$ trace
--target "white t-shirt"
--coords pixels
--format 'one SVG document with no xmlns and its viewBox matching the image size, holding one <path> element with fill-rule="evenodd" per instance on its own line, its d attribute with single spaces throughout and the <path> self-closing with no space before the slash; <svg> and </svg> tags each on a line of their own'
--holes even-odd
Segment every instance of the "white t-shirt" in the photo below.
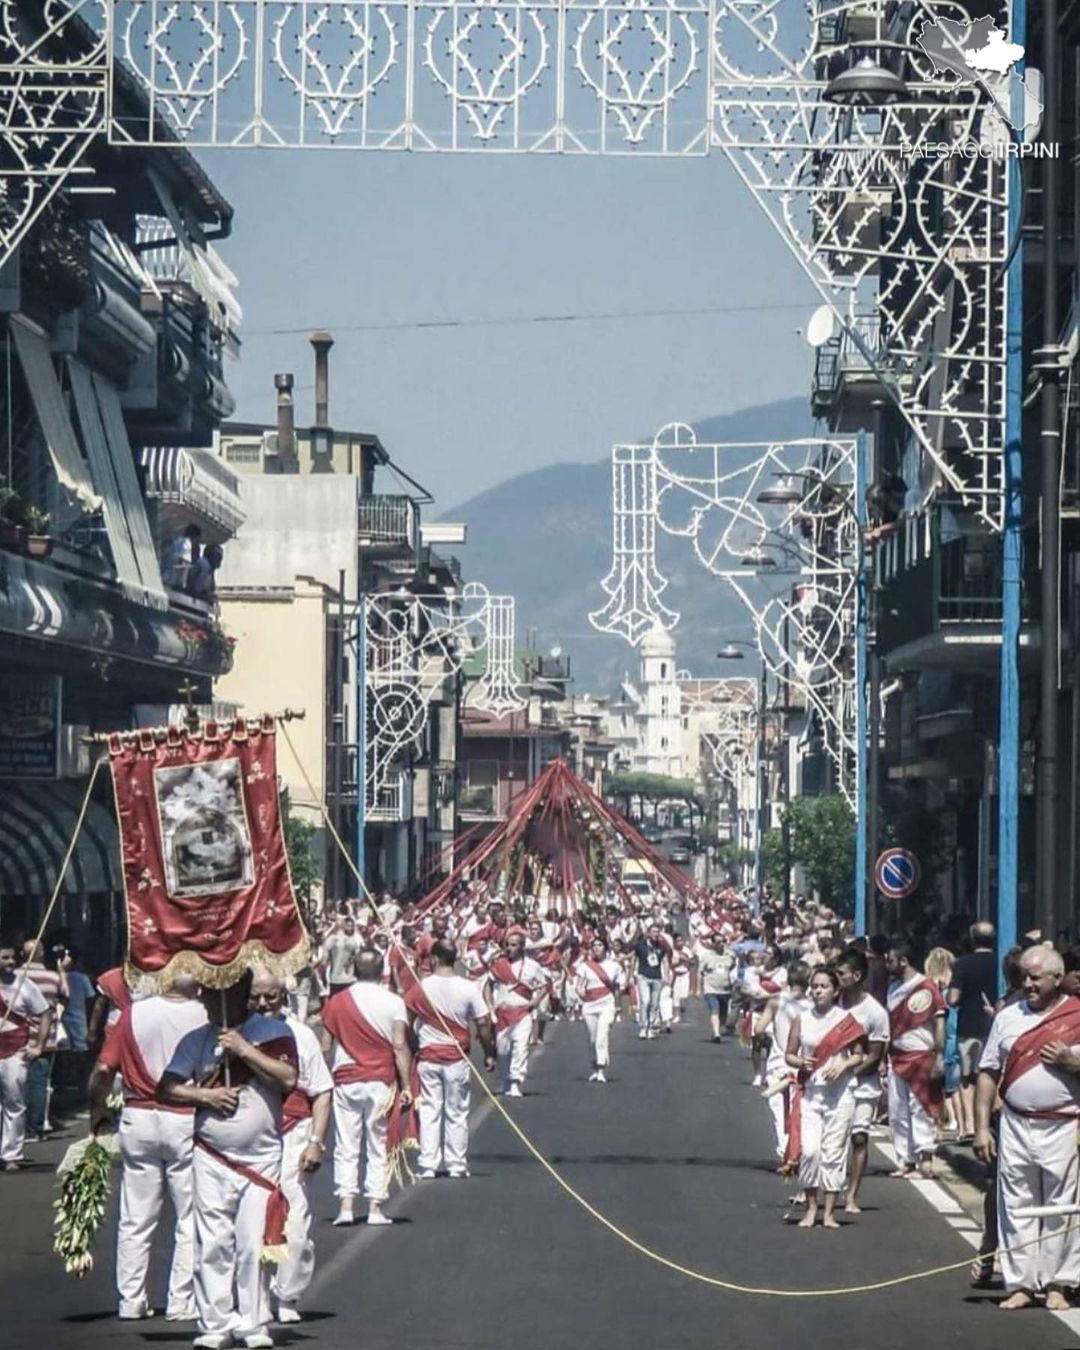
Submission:
<svg viewBox="0 0 1080 1350">
<path fill-rule="evenodd" d="M 1019 1111 L 1060 1111 L 1080 1113 L 1080 1079 L 1073 1075 L 1040 1063 L 1019 1077 L 1009 1089 L 1005 1104 Z M 979 1068 L 998 1074 L 1003 1070 L 1010 1051 L 1019 1036 L 1039 1025 L 1054 1009 L 1033 1012 L 1025 999 L 1001 1008 L 994 1018 L 980 1062 Z"/>
<path fill-rule="evenodd" d="M 858 1004 L 846 1009 L 860 1023 L 867 1035 L 867 1043 L 888 1045 L 890 1036 L 888 1015 L 884 1007 L 869 994 L 865 994 Z M 881 1085 L 876 1071 L 861 1076 L 856 1080 L 855 1097 L 861 1100 L 876 1100 L 881 1092 Z"/>
<path fill-rule="evenodd" d="M 523 984 L 535 991 L 547 984 L 547 973 L 532 957 L 526 956 L 510 963 L 515 981 Z M 531 996 L 527 997 L 511 986 L 492 979 L 490 986 L 493 1003 L 496 1008 L 515 1008 L 528 1005 L 531 1001 Z"/>
<path fill-rule="evenodd" d="M 333 1080 L 317 1037 L 310 1027 L 291 1016 L 286 1016 L 284 1022 L 292 1032 L 296 1042 L 298 1058 L 298 1087 L 310 1100 L 333 1089 Z"/>
<path fill-rule="evenodd" d="M 583 958 L 577 965 L 575 973 L 577 981 L 587 993 L 595 989 L 604 989 L 604 997 L 585 1000 L 584 1009 L 596 1012 L 609 1009 L 614 1006 L 614 995 L 607 991 L 603 981 Z M 619 962 L 609 957 L 595 964 L 603 970 L 609 981 L 616 991 L 621 990 L 625 983 L 623 969 Z"/>
<path fill-rule="evenodd" d="M 239 1087 L 239 1103 L 233 1116 L 223 1117 L 203 1107 L 196 1110 L 195 1134 L 226 1156 L 275 1177 L 280 1164 L 283 1094 L 257 1077 L 247 1066 L 231 1057 L 229 1064 L 230 1085 Z M 188 1032 L 179 1042 L 166 1071 L 183 1081 L 201 1083 L 222 1066 L 217 1052 L 218 1028 L 209 1024 Z M 291 1030 L 283 1020 L 252 1014 L 237 1028 L 242 1036 L 269 1056 L 298 1064 L 297 1048 Z M 219 1072 L 214 1086 L 226 1085 L 224 1071 Z"/>
<path fill-rule="evenodd" d="M 490 1018 L 490 1011 L 477 984 L 461 976 L 432 974 L 421 981 L 421 988 L 434 1009 L 444 1015 L 448 1020 L 469 1028 L 471 1021 Z M 418 1022 L 418 1047 L 457 1045 L 456 1040 L 439 1027 L 429 1025 L 425 1019 Z"/>
<path fill-rule="evenodd" d="M 785 1075 L 790 1070 L 786 1063 L 786 1055 L 791 1027 L 796 1018 L 803 1018 L 811 1013 L 813 1005 L 808 995 L 797 995 L 784 991 L 778 997 L 778 1005 L 772 1025 L 772 1039 L 766 1065 L 767 1076 Z"/>
<path fill-rule="evenodd" d="M 403 998 L 378 984 L 362 981 L 350 987 L 347 993 L 365 1020 L 389 1042 L 393 1043 L 394 1025 L 398 1023 L 408 1026 L 409 1014 Z M 333 1051 L 332 1066 L 335 1071 L 341 1067 L 353 1064 L 353 1060 L 339 1043 L 335 1042 Z"/>
<path fill-rule="evenodd" d="M 34 982 L 15 973 L 14 977 L 10 983 L 0 982 L 0 997 L 10 1012 L 30 1021 L 38 1020 L 49 1008 L 49 1003 Z M 8 1019 L 0 1014 L 0 1033 L 11 1033 L 14 1028 L 14 1019 Z"/>
<path fill-rule="evenodd" d="M 207 1023 L 207 1015 L 202 1003 L 197 999 L 171 999 L 160 996 L 151 996 L 133 1003 L 131 1009 L 131 1025 L 136 1045 L 150 1076 L 155 1082 L 159 1081 L 170 1063 L 178 1045 L 185 1035 Z"/>
</svg>

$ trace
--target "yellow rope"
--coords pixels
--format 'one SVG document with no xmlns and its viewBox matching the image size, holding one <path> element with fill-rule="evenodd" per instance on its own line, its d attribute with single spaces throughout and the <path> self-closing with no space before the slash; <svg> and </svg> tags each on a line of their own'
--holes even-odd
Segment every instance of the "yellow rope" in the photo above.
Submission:
<svg viewBox="0 0 1080 1350">
<path fill-rule="evenodd" d="M 100 757 L 94 764 L 71 838 L 50 899 L 46 908 L 34 941 L 35 951 L 41 945 L 44 934 L 58 900 L 89 806 L 94 786 L 103 761 Z M 27 979 L 27 970 L 25 964 L 21 969 L 9 1007 L 12 1011 L 16 1007 L 21 991 Z M 0 1030 L 6 1025 L 6 1019 L 0 1018 Z"/>
<path fill-rule="evenodd" d="M 647 1246 L 600 1211 L 568 1181 L 546 1157 L 499 1100 L 472 1059 L 462 1050 L 461 1055 L 492 1106 L 519 1141 L 568 1197 L 619 1240 L 650 1261 L 693 1281 L 737 1294 L 796 1299 L 846 1296 L 876 1292 L 967 1268 L 972 1262 L 972 1256 L 950 1263 L 864 1284 L 811 1289 L 788 1289 L 740 1284 L 691 1268 Z M 390 942 L 403 956 L 415 975 L 410 953 L 398 943 L 389 926 L 384 923 L 372 896 L 313 786 L 286 726 L 283 722 L 281 729 L 312 798 L 317 803 L 327 829 L 375 914 L 380 927 Z M 996 1251 L 1018 1251 L 1041 1242 L 1041 1237 Z M 358 792 L 365 791 L 362 765 L 358 773 Z M 1062 1230 L 1068 1232 L 1080 1228 L 1079 1221 Z"/>
</svg>

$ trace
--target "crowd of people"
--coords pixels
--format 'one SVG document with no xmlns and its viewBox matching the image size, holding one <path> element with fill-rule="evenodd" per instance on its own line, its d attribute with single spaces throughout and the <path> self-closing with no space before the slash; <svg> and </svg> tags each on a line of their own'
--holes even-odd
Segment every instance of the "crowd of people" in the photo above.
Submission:
<svg viewBox="0 0 1080 1350">
<path fill-rule="evenodd" d="M 765 897 L 756 907 L 732 891 L 681 897 L 660 888 L 635 907 L 621 901 L 568 913 L 477 889 L 425 910 L 384 897 L 378 904 L 354 903 L 314 922 L 311 964 L 288 978 L 258 969 L 224 992 L 179 977 L 163 992 L 134 998 L 116 970 L 104 973 L 83 999 L 82 1044 L 95 1047 L 89 1090 L 92 1131 L 116 1131 L 123 1165 L 116 1253 L 118 1316 L 126 1321 L 152 1315 L 148 1278 L 152 1243 L 168 1194 L 176 1217 L 165 1318 L 197 1322 L 196 1347 L 271 1346 L 270 1324 L 298 1322 L 316 1262 L 307 1184 L 332 1146 L 336 1225 L 392 1223 L 384 1208 L 393 1182 L 415 1166 L 419 1180 L 469 1178 L 469 1119 L 477 1042 L 484 1070 L 507 1100 L 525 1097 L 531 1056 L 554 1019 L 580 1024 L 595 1085 L 610 1081 L 613 1024 L 626 1020 L 645 1041 L 671 1035 L 695 995 L 705 1000 L 713 1043 L 739 1037 L 774 1127 L 777 1170 L 798 1180 L 792 1219 L 804 1228 L 838 1228 L 837 1211 L 858 1216 L 873 1129 L 887 1125 L 897 1178 L 932 1177 L 941 1138 L 972 1149 L 990 1168 L 983 1241 L 971 1277 L 984 1285 L 996 1278 L 995 1252 L 1007 1293 L 1002 1308 L 1064 1308 L 1080 1278 L 1080 1233 L 1068 1215 L 1031 1215 L 1031 1207 L 1075 1203 L 1080 1182 L 1076 1132 L 1080 1095 L 1080 948 L 1061 953 L 1033 937 L 1005 959 L 1006 996 L 999 999 L 994 931 L 980 923 L 962 935 L 856 939 L 850 923 L 802 896 L 786 910 Z M 22 1161 L 30 1081 L 72 996 L 71 970 L 46 972 L 39 949 L 0 945 L 0 1157 L 7 1172 Z"/>
</svg>

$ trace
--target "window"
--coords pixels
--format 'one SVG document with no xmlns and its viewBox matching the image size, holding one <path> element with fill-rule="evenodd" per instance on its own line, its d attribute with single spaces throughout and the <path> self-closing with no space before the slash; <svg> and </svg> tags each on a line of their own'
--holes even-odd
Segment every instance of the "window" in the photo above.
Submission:
<svg viewBox="0 0 1080 1350">
<path fill-rule="evenodd" d="M 666 662 L 661 662 L 660 667 L 660 679 L 664 681 L 667 677 L 667 666 Z"/>
<path fill-rule="evenodd" d="M 233 442 L 226 447 L 226 461 L 233 463 L 261 463 L 262 449 L 261 443 L 246 444 L 239 442 Z"/>
<path fill-rule="evenodd" d="M 663 737 L 661 740 L 661 747 L 664 751 L 668 749 L 669 742 L 667 737 Z"/>
</svg>

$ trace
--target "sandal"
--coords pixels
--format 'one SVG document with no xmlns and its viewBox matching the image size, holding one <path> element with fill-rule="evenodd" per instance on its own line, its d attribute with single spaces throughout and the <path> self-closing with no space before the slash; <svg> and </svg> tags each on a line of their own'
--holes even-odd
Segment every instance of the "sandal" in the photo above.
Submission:
<svg viewBox="0 0 1080 1350">
<path fill-rule="evenodd" d="M 969 1267 L 969 1273 L 970 1283 L 976 1287 L 987 1287 L 993 1284 L 994 1270 L 994 1254 L 979 1255 L 974 1259 Z"/>
</svg>

